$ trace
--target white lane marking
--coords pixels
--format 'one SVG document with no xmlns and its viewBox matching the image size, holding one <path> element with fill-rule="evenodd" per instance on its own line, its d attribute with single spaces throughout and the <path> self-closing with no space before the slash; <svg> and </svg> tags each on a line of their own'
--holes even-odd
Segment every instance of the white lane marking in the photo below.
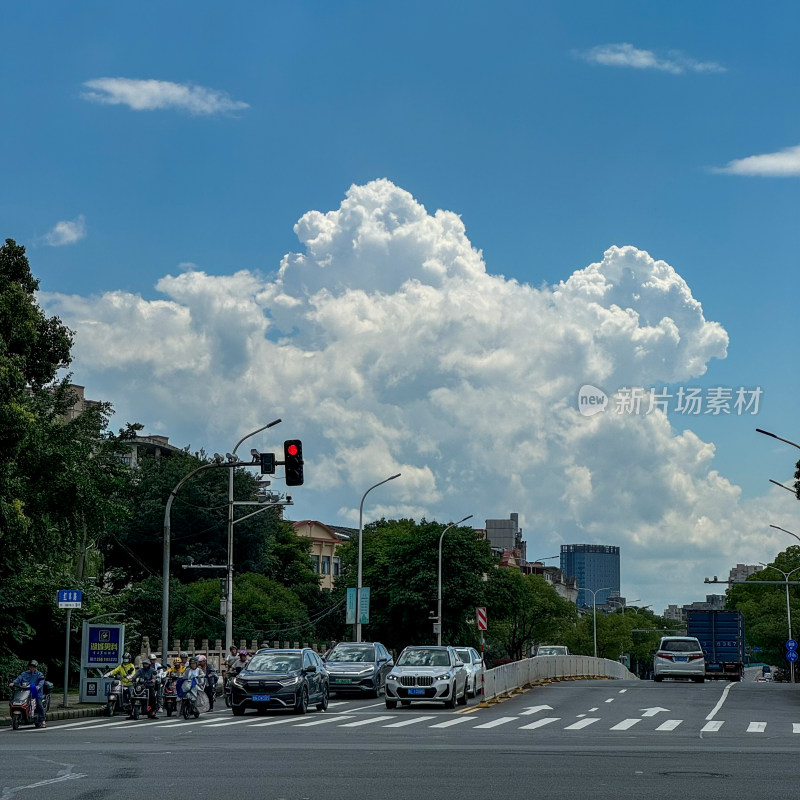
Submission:
<svg viewBox="0 0 800 800">
<path fill-rule="evenodd" d="M 375 717 L 348 723 L 338 726 L 341 727 L 355 727 L 362 726 L 386 720 L 393 719 L 395 715 L 384 715 Z"/>
<path fill-rule="evenodd" d="M 751 733 L 765 733 L 767 722 L 755 722 L 751 721 L 748 727 L 746 732 Z"/>
<path fill-rule="evenodd" d="M 587 716 L 587 714 L 583 713 L 585 714 L 581 714 L 575 715 L 579 718 L 582 718 Z"/>
<path fill-rule="evenodd" d="M 610 703 L 614 701 L 614 698 L 610 698 L 603 701 L 606 703 Z"/>
<path fill-rule="evenodd" d="M 652 707 L 639 710 L 643 712 L 641 717 L 651 717 L 655 716 L 659 713 L 664 712 L 669 712 L 669 709 L 661 707 Z"/>
<path fill-rule="evenodd" d="M 580 730 L 587 727 L 595 722 L 599 721 L 599 718 L 586 718 L 565 727 L 564 730 Z"/>
<path fill-rule="evenodd" d="M 292 722 L 297 722 L 298 717 L 292 716 L 287 716 L 251 725 L 250 727 L 259 727 L 270 726 L 289 723 Z"/>
<path fill-rule="evenodd" d="M 528 707 L 524 710 L 520 712 L 520 716 L 528 715 L 532 715 L 540 711 L 545 710 L 553 710 L 552 706 L 546 705 L 537 705 L 539 706 Z"/>
<path fill-rule="evenodd" d="M 70 773 L 51 779 L 47 779 L 28 785 L 23 785 L 15 787 L 7 787 L 3 789 L 2 798 L 9 798 L 15 794 L 25 789 L 32 789 L 65 781 L 79 779 L 87 777 L 87 773 Z"/>
<path fill-rule="evenodd" d="M 641 721 L 641 718 L 630 718 L 624 720 L 617 724 L 611 727 L 610 730 L 628 730 L 636 724 Z"/>
<path fill-rule="evenodd" d="M 61 730 L 80 726 L 84 726 L 96 724 L 97 720 L 102 718 L 95 717 L 95 718 L 82 719 L 80 721 L 63 724 L 55 724 L 49 723 L 48 728 Z"/>
<path fill-rule="evenodd" d="M 715 732 L 719 731 L 725 721 L 709 721 L 701 730 L 701 732 Z"/>
<path fill-rule="evenodd" d="M 657 731 L 671 731 L 677 728 L 681 724 L 683 720 L 667 720 L 664 722 L 655 729 Z"/>
<path fill-rule="evenodd" d="M 721 697 L 715 706 L 706 718 L 707 721 L 712 720 L 717 713 L 721 708 L 727 698 L 727 693 L 737 684 L 730 682 L 725 688 L 722 693 Z"/>
<path fill-rule="evenodd" d="M 351 709 L 347 709 L 353 712 L 357 712 L 373 708 L 385 706 L 385 701 L 380 702 L 376 703 Z"/>
<path fill-rule="evenodd" d="M 339 722 L 353 718 L 353 715 L 338 715 L 336 716 L 329 716 L 308 722 L 300 723 L 294 727 L 302 727 L 313 726 L 335 722 Z"/>
<path fill-rule="evenodd" d="M 446 728 L 462 723 L 470 721 L 471 717 L 463 716 L 453 719 L 447 720 L 447 721 L 429 726 L 431 728 Z"/>
<path fill-rule="evenodd" d="M 620 689 L 618 693 L 620 694 L 625 693 L 629 690 L 625 689 Z"/>
<path fill-rule="evenodd" d="M 534 722 L 524 725 L 520 727 L 520 730 L 530 730 L 539 728 L 549 724 L 560 720 L 560 718 L 542 718 Z"/>
<path fill-rule="evenodd" d="M 588 710 L 590 713 L 598 711 L 598 707 L 593 707 Z"/>
<path fill-rule="evenodd" d="M 207 726 L 210 728 L 240 724 L 251 722 L 255 718 L 251 716 L 252 717 L 244 717 L 230 720 L 223 722 L 216 722 Z"/>
<path fill-rule="evenodd" d="M 414 724 L 420 722 L 431 720 L 437 718 L 434 716 L 422 716 L 420 717 L 414 718 L 401 721 L 382 726 L 388 728 L 398 728 Z"/>
<path fill-rule="evenodd" d="M 792 723 L 792 732 L 796 734 L 796 733 L 800 733 L 800 723 Z"/>
<path fill-rule="evenodd" d="M 474 726 L 475 729 L 487 729 L 496 727 L 518 719 L 517 717 L 502 717 L 486 723 Z"/>
</svg>

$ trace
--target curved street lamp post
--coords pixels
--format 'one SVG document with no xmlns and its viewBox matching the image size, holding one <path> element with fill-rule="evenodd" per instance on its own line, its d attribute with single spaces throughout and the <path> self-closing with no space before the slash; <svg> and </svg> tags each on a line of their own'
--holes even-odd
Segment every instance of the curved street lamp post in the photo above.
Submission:
<svg viewBox="0 0 800 800">
<path fill-rule="evenodd" d="M 773 569 L 784 575 L 784 581 L 786 597 L 787 622 L 788 626 L 788 639 L 791 640 L 792 638 L 791 611 L 790 606 L 789 583 L 789 576 L 800 569 L 799 567 L 787 572 L 778 568 L 773 565 L 764 564 L 763 562 L 759 562 L 763 567 Z M 790 661 L 790 680 L 792 684 L 795 680 L 795 665 L 793 661 Z"/>
<path fill-rule="evenodd" d="M 593 597 L 593 631 L 594 653 L 594 657 L 597 658 L 597 636 L 596 613 L 596 594 L 603 591 L 612 591 L 617 587 L 604 587 L 593 591 L 593 590 L 586 588 L 579 589 L 583 591 L 590 592 Z"/>
<path fill-rule="evenodd" d="M 361 612 L 362 568 L 362 562 L 363 550 L 362 546 L 363 532 L 363 507 L 366 496 L 374 489 L 401 476 L 401 472 L 394 475 L 375 484 L 366 490 L 361 499 L 359 513 L 358 561 L 357 574 L 356 605 L 356 620 L 354 624 L 354 640 L 361 643 Z"/>
<path fill-rule="evenodd" d="M 472 514 L 456 522 L 449 524 L 442 532 L 439 538 L 438 553 L 438 582 L 437 605 L 437 622 L 438 626 L 437 637 L 437 645 L 442 645 L 442 628 L 443 624 L 442 619 L 442 547 L 445 534 L 454 527 L 472 518 Z"/>
</svg>

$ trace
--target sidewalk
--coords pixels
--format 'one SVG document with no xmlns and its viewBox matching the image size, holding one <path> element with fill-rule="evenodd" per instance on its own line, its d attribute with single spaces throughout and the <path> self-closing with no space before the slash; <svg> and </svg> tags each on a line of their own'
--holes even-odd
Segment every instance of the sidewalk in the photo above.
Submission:
<svg viewBox="0 0 800 800">
<path fill-rule="evenodd" d="M 68 694 L 68 708 L 62 708 L 63 698 L 63 692 L 51 694 L 51 704 L 47 717 L 47 721 L 99 716 L 103 715 L 105 708 L 105 703 L 80 704 L 78 694 Z M 11 725 L 11 719 L 8 699 L 0 701 L 0 727 Z"/>
</svg>

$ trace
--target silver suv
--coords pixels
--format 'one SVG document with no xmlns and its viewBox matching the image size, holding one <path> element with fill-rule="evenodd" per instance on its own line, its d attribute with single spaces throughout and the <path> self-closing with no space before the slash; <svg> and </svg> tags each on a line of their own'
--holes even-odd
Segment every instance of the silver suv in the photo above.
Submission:
<svg viewBox="0 0 800 800">
<path fill-rule="evenodd" d="M 705 677 L 705 656 L 698 639 L 693 637 L 685 637 L 672 636 L 662 637 L 658 650 L 654 652 L 654 681 L 661 682 L 665 677 L 690 679 L 703 684 Z"/>
<path fill-rule="evenodd" d="M 408 706 L 414 701 L 443 701 L 446 708 L 454 708 L 456 703 L 467 705 L 467 673 L 462 662 L 452 647 L 438 646 L 415 646 L 405 648 L 387 677 L 385 685 L 385 704 L 388 709 L 395 709 L 398 701 L 403 705 Z"/>
</svg>

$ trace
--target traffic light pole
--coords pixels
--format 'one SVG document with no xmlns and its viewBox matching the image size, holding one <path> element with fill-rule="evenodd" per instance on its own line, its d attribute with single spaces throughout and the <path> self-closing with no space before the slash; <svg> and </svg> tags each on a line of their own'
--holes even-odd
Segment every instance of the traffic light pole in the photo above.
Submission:
<svg viewBox="0 0 800 800">
<path fill-rule="evenodd" d="M 232 628 L 233 618 L 233 539 L 234 517 L 234 470 L 231 469 L 229 475 L 228 500 L 227 558 L 226 585 L 225 632 L 225 646 L 228 650 L 233 642 Z M 231 455 L 235 458 L 237 450 L 242 443 L 253 436 L 281 422 L 280 418 L 242 437 L 233 449 Z"/>
</svg>

